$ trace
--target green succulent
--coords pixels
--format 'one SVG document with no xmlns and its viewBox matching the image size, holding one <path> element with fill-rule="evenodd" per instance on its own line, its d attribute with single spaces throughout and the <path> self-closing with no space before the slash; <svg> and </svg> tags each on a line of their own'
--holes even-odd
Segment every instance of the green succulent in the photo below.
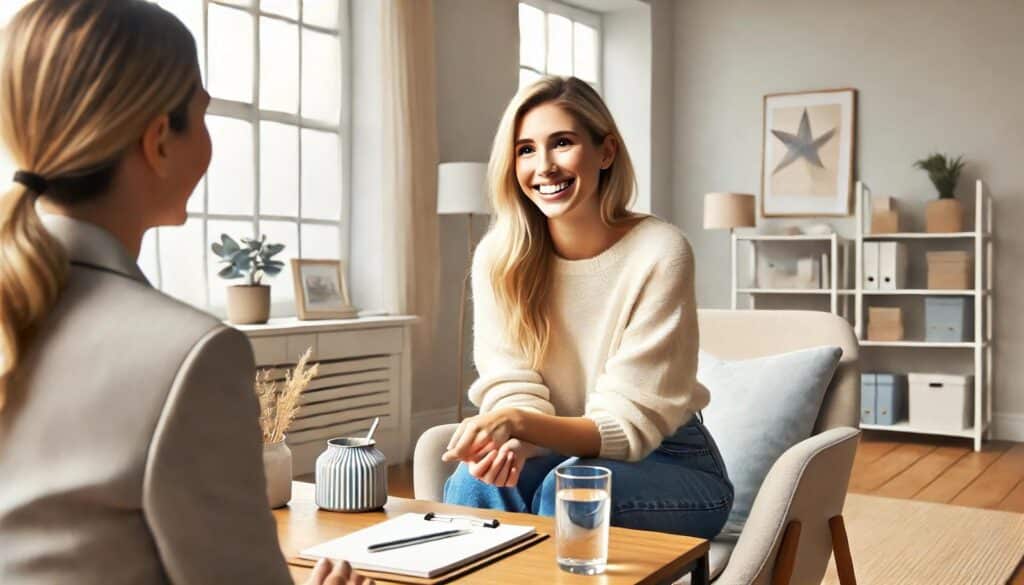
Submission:
<svg viewBox="0 0 1024 585">
<path fill-rule="evenodd" d="M 955 190 L 962 170 L 966 164 L 962 159 L 962 155 L 955 158 L 948 159 L 944 154 L 934 153 L 925 158 L 915 162 L 914 166 L 927 172 L 930 179 L 938 191 L 940 199 L 954 198 Z"/>
<path fill-rule="evenodd" d="M 271 258 L 285 249 L 285 245 L 267 243 L 266 235 L 262 235 L 259 239 L 241 238 L 241 245 L 226 234 L 221 234 L 221 241 L 212 243 L 211 249 L 225 265 L 217 274 L 224 279 L 233 279 L 247 277 L 249 285 L 259 285 L 264 276 L 272 277 L 278 274 L 284 268 L 284 263 Z"/>
</svg>

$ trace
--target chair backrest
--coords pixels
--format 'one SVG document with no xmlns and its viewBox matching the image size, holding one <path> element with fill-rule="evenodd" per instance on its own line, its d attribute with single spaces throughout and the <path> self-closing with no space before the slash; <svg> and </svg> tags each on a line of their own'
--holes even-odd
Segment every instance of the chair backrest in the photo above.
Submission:
<svg viewBox="0 0 1024 585">
<path fill-rule="evenodd" d="M 859 423 L 860 385 L 858 362 L 858 342 L 849 322 L 833 314 L 819 311 L 733 310 L 700 309 L 698 313 L 701 349 L 723 359 L 747 359 L 825 345 L 839 346 L 843 352 L 838 368 L 827 391 L 813 431 L 815 434 L 840 426 L 858 427 Z"/>
</svg>

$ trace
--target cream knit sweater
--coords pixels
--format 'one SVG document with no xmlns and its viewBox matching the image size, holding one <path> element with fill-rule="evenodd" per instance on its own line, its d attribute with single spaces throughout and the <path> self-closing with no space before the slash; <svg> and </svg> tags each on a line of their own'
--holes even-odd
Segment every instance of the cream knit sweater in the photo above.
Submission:
<svg viewBox="0 0 1024 585">
<path fill-rule="evenodd" d="M 693 253 L 687 239 L 677 228 L 653 217 L 646 217 L 606 251 L 593 258 L 575 261 L 556 258 L 553 267 L 551 334 L 548 351 L 539 372 L 530 368 L 529 361 L 507 338 L 505 320 L 496 305 L 489 277 L 495 242 L 486 236 L 477 248 L 472 267 L 472 286 L 474 305 L 474 361 L 480 376 L 468 390 L 470 399 L 483 412 L 505 407 L 524 408 L 561 416 L 584 416 L 596 422 L 601 436 L 601 458 L 641 461 L 694 413 L 709 403 L 709 392 L 696 381 L 698 346 Z"/>
</svg>

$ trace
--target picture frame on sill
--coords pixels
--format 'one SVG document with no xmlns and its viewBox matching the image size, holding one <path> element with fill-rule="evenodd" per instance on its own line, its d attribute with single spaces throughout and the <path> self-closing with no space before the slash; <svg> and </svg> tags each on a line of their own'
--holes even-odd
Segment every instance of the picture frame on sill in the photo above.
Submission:
<svg viewBox="0 0 1024 585">
<path fill-rule="evenodd" d="M 352 307 L 345 278 L 344 264 L 341 260 L 293 258 L 291 262 L 297 317 L 301 320 L 335 319 L 356 318 L 358 309 Z"/>
<path fill-rule="evenodd" d="M 810 217 L 850 215 L 853 189 L 853 163 L 855 144 L 857 91 L 851 88 L 765 95 L 763 106 L 762 179 L 761 213 L 763 217 Z"/>
</svg>

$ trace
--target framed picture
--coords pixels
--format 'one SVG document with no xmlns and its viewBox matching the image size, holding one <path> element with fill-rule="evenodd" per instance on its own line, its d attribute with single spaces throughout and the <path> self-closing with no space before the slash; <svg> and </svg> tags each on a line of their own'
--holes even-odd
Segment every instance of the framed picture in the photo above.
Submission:
<svg viewBox="0 0 1024 585">
<path fill-rule="evenodd" d="M 351 304 L 344 275 L 343 263 L 339 260 L 300 259 L 296 258 L 291 260 L 297 313 L 300 320 L 339 318 L 354 318 L 358 312 Z"/>
<path fill-rule="evenodd" d="M 774 94 L 764 96 L 761 212 L 763 217 L 838 216 L 850 215 L 853 179 L 852 175 L 856 113 L 856 89 L 837 89 L 794 93 Z"/>
</svg>

